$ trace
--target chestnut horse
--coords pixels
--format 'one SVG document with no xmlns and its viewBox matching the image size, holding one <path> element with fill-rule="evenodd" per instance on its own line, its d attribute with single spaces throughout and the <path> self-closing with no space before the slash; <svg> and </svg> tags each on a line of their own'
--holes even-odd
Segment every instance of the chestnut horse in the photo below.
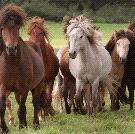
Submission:
<svg viewBox="0 0 135 134">
<path fill-rule="evenodd" d="M 59 69 L 59 62 L 57 56 L 55 55 L 53 47 L 50 44 L 48 34 L 48 30 L 46 26 L 45 20 L 44 19 L 37 16 L 36 16 L 32 18 L 30 23 L 28 27 L 29 41 L 26 43 L 29 45 L 37 44 L 32 47 L 36 48 L 34 49 L 38 51 L 37 47 L 35 46 L 38 45 L 41 49 L 41 51 L 43 59 L 45 72 L 44 82 L 46 86 L 46 90 L 45 95 L 47 98 L 47 110 L 50 115 L 54 115 L 54 111 L 51 102 L 52 104 L 52 94 L 54 82 L 56 76 L 57 76 Z"/>
<path fill-rule="evenodd" d="M 114 84 L 113 82 L 113 87 L 115 92 L 118 92 L 118 88 L 121 87 L 121 82 L 123 77 L 124 71 L 124 65 L 126 62 L 129 49 L 130 42 L 127 36 L 127 31 L 125 30 L 118 30 L 120 31 L 115 31 L 113 34 L 105 47 L 111 55 L 112 59 L 112 69 L 110 74 L 112 78 L 115 82 Z M 116 96 L 112 95 L 110 95 L 111 101 L 111 111 L 119 110 L 119 106 L 120 107 L 118 102 L 118 98 Z"/>
<path fill-rule="evenodd" d="M 26 126 L 27 126 L 26 115 L 26 108 L 25 104 L 27 97 L 29 91 L 31 90 L 33 99 L 34 113 L 34 117 L 33 122 L 34 128 L 38 128 L 39 124 L 38 113 L 40 109 L 40 104 L 44 104 L 39 102 L 43 101 L 42 96 L 41 94 L 43 89 L 44 67 L 43 61 L 41 56 L 30 47 L 20 38 L 19 34 L 19 30 L 24 23 L 26 19 L 26 14 L 20 7 L 11 4 L 3 8 L 0 13 L 0 24 L 2 31 L 2 38 L 0 44 L 0 98 L 0 123 L 1 133 L 6 133 L 8 132 L 8 128 L 5 122 L 4 118 L 6 106 L 6 98 L 8 94 L 13 91 L 16 95 L 18 99 L 19 109 L 18 108 L 19 128 L 22 128 Z"/>
</svg>

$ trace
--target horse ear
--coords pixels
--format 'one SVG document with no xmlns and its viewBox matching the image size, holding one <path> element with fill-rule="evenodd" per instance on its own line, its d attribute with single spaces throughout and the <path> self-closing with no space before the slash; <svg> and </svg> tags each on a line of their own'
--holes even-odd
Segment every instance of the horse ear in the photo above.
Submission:
<svg viewBox="0 0 135 134">
<path fill-rule="evenodd" d="M 4 50 L 2 37 L 0 37 L 0 56 L 2 54 L 3 50 Z"/>
<path fill-rule="evenodd" d="M 127 22 L 130 24 L 133 22 L 129 21 Z"/>
<path fill-rule="evenodd" d="M 69 27 L 70 21 L 72 18 L 71 16 L 64 16 L 63 19 L 64 24 L 64 28 L 63 29 L 65 35 L 67 31 L 67 29 L 68 25 Z"/>
</svg>

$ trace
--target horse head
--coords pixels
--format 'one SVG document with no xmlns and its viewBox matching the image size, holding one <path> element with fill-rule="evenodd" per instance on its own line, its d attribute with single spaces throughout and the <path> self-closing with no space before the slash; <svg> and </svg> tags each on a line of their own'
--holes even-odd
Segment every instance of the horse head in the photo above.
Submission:
<svg viewBox="0 0 135 134">
<path fill-rule="evenodd" d="M 129 49 L 130 41 L 128 38 L 127 33 L 125 30 L 121 29 L 122 30 L 115 31 L 112 36 L 111 38 L 105 47 L 106 47 L 106 48 L 110 53 L 111 55 L 113 51 L 116 51 L 116 53 L 119 58 L 119 62 L 122 64 L 124 64 L 126 62 Z"/>
<path fill-rule="evenodd" d="M 24 23 L 26 19 L 26 13 L 19 7 L 15 5 L 10 4 L 12 5 L 7 6 L 1 10 L 0 14 L 0 18 L 1 32 L 3 42 L 6 48 L 6 51 L 9 56 L 15 56 L 17 52 L 17 45 L 18 47 L 20 37 L 19 36 L 19 30 L 21 26 L 23 26 Z"/>
<path fill-rule="evenodd" d="M 28 33 L 30 36 L 30 40 L 35 43 L 40 42 L 48 41 L 47 42 L 49 43 L 48 33 L 48 29 L 47 28 L 44 24 L 45 24 L 45 20 L 43 18 L 36 16 L 32 18 L 29 24 L 28 29 Z"/>
<path fill-rule="evenodd" d="M 67 35 L 69 39 L 69 56 L 74 59 L 76 58 L 77 54 L 80 50 L 84 50 L 88 44 L 89 45 L 96 46 L 95 44 L 99 41 L 101 36 L 100 32 L 99 32 L 94 28 L 93 27 L 91 24 L 92 23 L 89 23 L 87 19 L 81 16 L 79 16 L 75 18 L 71 20 L 70 19 L 70 24 L 67 28 Z"/>
</svg>

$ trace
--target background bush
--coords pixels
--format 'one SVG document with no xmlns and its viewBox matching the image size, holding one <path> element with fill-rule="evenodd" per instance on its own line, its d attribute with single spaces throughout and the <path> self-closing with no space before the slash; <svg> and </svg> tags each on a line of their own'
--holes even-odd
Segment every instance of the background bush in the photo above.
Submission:
<svg viewBox="0 0 135 134">
<path fill-rule="evenodd" d="M 43 17 L 47 20 L 57 21 L 61 21 L 64 15 L 74 15 L 83 14 L 94 21 L 95 22 L 100 22 L 105 23 L 103 22 L 112 23 L 124 23 L 130 21 L 134 21 L 135 19 L 135 7 L 131 7 L 123 5 L 106 5 L 98 10 L 97 11 L 93 11 L 86 6 L 82 11 L 79 11 L 77 7 L 79 5 L 71 4 L 69 8 L 67 11 L 67 7 L 61 6 L 57 6 L 54 4 L 48 2 L 48 0 L 25 0 L 21 6 L 25 9 L 29 16 L 35 16 L 35 15 Z M 3 3 L 1 3 L 1 7 L 3 7 L 3 5 L 11 2 L 18 3 L 19 3 L 19 0 L 3 0 Z"/>
</svg>

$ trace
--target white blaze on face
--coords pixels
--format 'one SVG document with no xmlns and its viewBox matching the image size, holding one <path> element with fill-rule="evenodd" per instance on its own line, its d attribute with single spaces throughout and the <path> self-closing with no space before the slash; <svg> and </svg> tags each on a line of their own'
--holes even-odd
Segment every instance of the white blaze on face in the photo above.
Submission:
<svg viewBox="0 0 135 134">
<path fill-rule="evenodd" d="M 126 59 L 128 54 L 130 41 L 126 38 L 121 38 L 123 39 L 120 39 L 116 42 L 117 46 L 117 54 L 118 54 L 120 58 L 125 59 Z"/>
</svg>

